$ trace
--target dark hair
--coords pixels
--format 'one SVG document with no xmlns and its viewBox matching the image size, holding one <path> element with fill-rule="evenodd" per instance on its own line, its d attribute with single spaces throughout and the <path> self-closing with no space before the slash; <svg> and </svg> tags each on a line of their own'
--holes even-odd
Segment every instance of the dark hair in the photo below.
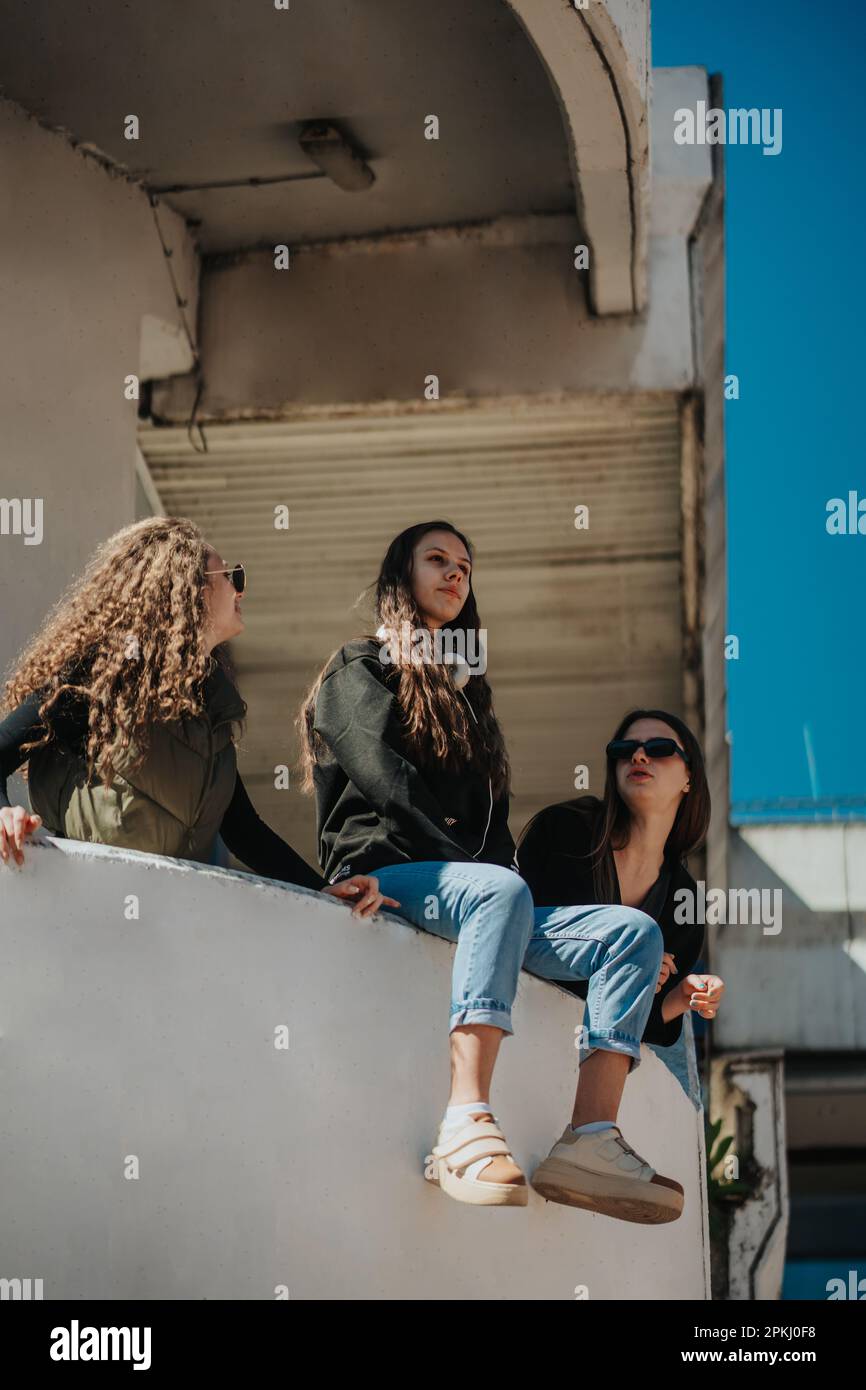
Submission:
<svg viewBox="0 0 866 1390">
<path fill-rule="evenodd" d="M 665 723 L 675 731 L 688 758 L 689 792 L 682 797 L 664 849 L 665 858 L 679 862 L 701 847 L 705 841 L 710 819 L 711 804 L 702 751 L 694 734 L 679 717 L 663 710 L 641 708 L 630 711 L 619 723 L 611 739 L 621 739 L 631 725 L 642 719 L 654 719 Z M 616 761 L 608 756 L 604 795 L 598 807 L 593 833 L 593 884 L 600 901 L 610 901 L 613 895 L 614 871 L 611 850 L 623 848 L 629 842 L 632 816 L 616 785 Z"/>
<path fill-rule="evenodd" d="M 493 710 L 492 692 L 484 674 L 472 674 L 463 692 L 457 690 L 444 664 L 406 660 L 397 643 L 391 668 L 394 673 L 396 697 L 404 717 L 404 737 L 419 767 L 436 760 L 457 771 L 469 764 L 491 779 L 495 797 L 509 790 L 510 774 L 503 736 Z M 447 531 L 459 539 L 472 560 L 473 550 L 467 537 L 448 521 L 434 520 L 407 527 L 388 545 L 375 585 L 375 610 L 378 623 L 392 632 L 401 632 L 404 623 L 417 630 L 426 626 L 411 590 L 415 547 L 423 536 L 433 531 Z M 304 700 L 297 721 L 301 742 L 302 787 L 309 792 L 313 786 L 312 771 L 321 748 L 314 727 L 316 701 L 329 658 Z M 473 634 L 478 651 L 480 620 L 470 574 L 468 595 L 457 622 L 443 626 L 443 632 Z M 467 699 L 476 718 L 466 708 Z"/>
<path fill-rule="evenodd" d="M 664 848 L 665 861 L 680 862 L 703 845 L 709 827 L 711 804 L 702 752 L 696 737 L 680 718 L 664 710 L 639 708 L 631 711 L 621 719 L 610 741 L 624 737 L 626 730 L 639 719 L 655 719 L 665 723 L 677 733 L 681 745 L 688 756 L 689 792 L 682 797 Z M 604 794 L 602 799 L 588 795 L 569 804 L 592 818 L 590 855 L 594 890 L 598 903 L 613 902 L 615 890 L 615 868 L 611 850 L 623 848 L 629 842 L 632 816 L 616 785 L 616 761 L 608 756 Z M 524 828 L 519 838 L 517 852 L 535 821 L 534 816 Z"/>
</svg>

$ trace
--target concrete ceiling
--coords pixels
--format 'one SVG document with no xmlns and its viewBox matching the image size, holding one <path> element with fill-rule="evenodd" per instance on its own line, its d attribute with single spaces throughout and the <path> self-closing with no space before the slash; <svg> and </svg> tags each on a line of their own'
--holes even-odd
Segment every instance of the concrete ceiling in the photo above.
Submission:
<svg viewBox="0 0 866 1390">
<path fill-rule="evenodd" d="M 290 10 L 276 10 L 270 0 L 150 0 L 145 4 L 92 0 L 85 7 L 62 0 L 0 0 L 0 79 L 4 93 L 45 123 L 98 150 L 153 189 L 258 178 L 287 178 L 274 184 L 164 193 L 164 200 L 194 224 L 205 253 L 473 221 L 527 212 L 574 212 L 575 197 L 566 138 L 556 97 L 536 51 L 504 0 L 291 0 Z M 332 121 L 363 152 L 376 181 L 362 192 L 346 193 L 318 171 L 298 145 L 299 129 L 310 120 Z M 424 139 L 424 118 L 431 113 L 440 117 L 440 140 Z M 124 139 L 124 118 L 133 113 L 140 119 L 140 140 Z"/>
</svg>

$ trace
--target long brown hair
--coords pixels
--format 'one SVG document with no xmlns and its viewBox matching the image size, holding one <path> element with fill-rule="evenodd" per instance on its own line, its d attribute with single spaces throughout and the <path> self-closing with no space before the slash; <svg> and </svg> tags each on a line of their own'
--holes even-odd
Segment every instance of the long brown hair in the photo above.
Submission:
<svg viewBox="0 0 866 1390">
<path fill-rule="evenodd" d="M 208 655 L 205 638 L 208 543 L 191 520 L 154 516 L 123 528 L 98 547 L 81 576 L 68 587 L 19 658 L 5 684 L 5 703 L 13 708 L 36 691 L 45 695 L 38 710 L 45 734 L 22 747 L 28 753 L 46 745 L 54 738 L 53 719 L 60 694 L 70 690 L 88 701 L 88 730 L 85 748 L 88 772 L 109 785 L 121 752 L 133 747 L 129 770 L 140 764 L 148 751 L 150 725 L 202 713 L 204 680 L 217 663 L 232 677 L 228 660 L 218 647 Z"/>
<path fill-rule="evenodd" d="M 409 750 L 420 767 L 435 760 L 456 771 L 469 765 L 490 777 L 495 797 L 509 789 L 510 772 L 503 736 L 493 710 L 492 692 L 484 674 L 472 674 L 463 692 L 458 692 L 444 664 L 413 660 L 400 644 L 395 644 L 392 665 L 396 698 L 404 719 L 404 736 Z M 450 532 L 463 544 L 471 560 L 473 552 L 469 540 L 448 521 L 434 520 L 409 527 L 392 540 L 384 557 L 375 586 L 375 610 L 378 623 L 392 633 L 405 631 L 404 624 L 414 631 L 426 626 L 412 593 L 414 549 L 425 534 L 436 530 Z M 324 748 L 314 728 L 316 702 L 329 657 L 305 698 L 296 721 L 301 744 L 302 789 L 313 791 L 313 769 Z M 467 644 L 472 633 L 477 652 L 481 625 L 470 576 L 468 595 L 458 620 L 442 631 L 466 633 Z M 475 719 L 467 709 L 463 694 L 469 700 Z"/>
</svg>

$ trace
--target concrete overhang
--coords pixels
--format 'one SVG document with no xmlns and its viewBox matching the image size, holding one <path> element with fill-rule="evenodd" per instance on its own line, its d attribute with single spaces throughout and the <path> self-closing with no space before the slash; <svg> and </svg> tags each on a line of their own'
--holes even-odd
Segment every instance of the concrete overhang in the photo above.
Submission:
<svg viewBox="0 0 866 1390">
<path fill-rule="evenodd" d="M 564 0 L 446 0 L 377 0 L 375 6 L 328 0 L 286 11 L 213 5 L 207 0 L 151 0 L 145 11 L 92 0 L 86 26 L 62 0 L 43 0 L 37 10 L 0 0 L 4 92 L 44 125 L 63 132 L 79 148 L 160 197 L 193 228 L 203 254 L 418 231 L 540 220 L 553 226 L 565 214 L 578 217 L 562 241 L 589 246 L 588 302 L 595 315 L 633 314 L 646 306 L 649 3 L 645 0 L 594 0 L 583 10 Z M 305 153 L 300 139 L 309 121 L 334 122 L 375 175 L 369 186 L 352 193 L 338 186 Z M 173 355 L 162 329 L 152 324 L 144 347 Z M 438 139 L 429 139 L 426 123 L 439 121 Z"/>
</svg>

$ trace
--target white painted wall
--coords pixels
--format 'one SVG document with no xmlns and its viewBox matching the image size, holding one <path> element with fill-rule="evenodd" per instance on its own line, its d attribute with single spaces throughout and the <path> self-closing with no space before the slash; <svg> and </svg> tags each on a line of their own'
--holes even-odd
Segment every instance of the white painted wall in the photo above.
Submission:
<svg viewBox="0 0 866 1390">
<path fill-rule="evenodd" d="M 781 892 L 782 928 L 777 934 L 765 933 L 762 925 L 729 925 L 717 928 L 714 966 L 729 988 L 715 1027 L 715 1043 L 722 1048 L 771 1047 L 817 1050 L 866 1049 L 866 823 L 745 825 L 729 833 L 729 881 L 732 886 Z"/>
<path fill-rule="evenodd" d="M 617 30 L 627 58 L 636 76 L 639 92 L 646 97 L 651 33 L 651 6 L 648 0 L 602 0 L 602 7 L 607 11 Z M 589 0 L 587 10 L 592 10 L 593 0 Z"/>
<path fill-rule="evenodd" d="M 22 535 L 0 535 L 0 590 L 3 594 L 3 623 L 0 632 L 0 670 L 4 670 L 98 541 L 134 518 L 137 403 L 123 397 L 126 373 L 160 375 L 189 370 L 193 359 L 184 335 L 151 208 L 142 190 L 74 149 L 63 135 L 45 130 L 13 103 L 0 100 L 0 181 L 6 191 L 0 209 L 0 418 L 4 424 L 0 463 L 0 498 L 43 498 L 44 534 L 41 545 L 25 545 Z M 158 214 L 181 295 L 188 300 L 187 317 L 195 332 L 199 262 L 183 220 L 161 204 Z"/>
<path fill-rule="evenodd" d="M 714 1290 L 716 1298 L 747 1302 L 780 1300 L 790 1215 L 786 1150 L 784 1063 L 782 1051 L 764 1052 L 750 1050 L 744 1054 L 726 1053 L 714 1058 L 711 1064 L 712 1119 L 722 1119 L 720 1138 L 733 1135 L 735 1143 L 714 1175 L 718 1180 L 731 1177 L 726 1167 L 732 1158 L 738 1160 L 739 1177 L 755 1187 L 749 1200 L 731 1206 L 728 1235 L 727 1288 Z M 748 1137 L 749 1153 L 737 1153 L 736 1144 L 739 1136 Z M 761 1172 L 760 1180 L 755 1183 L 752 1172 Z"/>
<path fill-rule="evenodd" d="M 657 1055 L 644 1047 L 641 1066 L 627 1084 L 620 1120 L 627 1138 L 662 1172 L 680 1179 L 687 1193 L 684 1216 L 668 1226 L 644 1227 L 547 1203 L 531 1192 L 528 1208 L 500 1212 L 457 1205 L 423 1180 L 422 1169 L 448 1090 L 446 1035 L 452 946 L 389 917 L 358 924 L 344 906 L 303 890 L 175 861 L 50 839 L 33 847 L 22 872 L 0 866 L 0 1112 L 0 1277 L 43 1278 L 45 1298 L 273 1298 L 276 1285 L 287 1285 L 293 1299 L 573 1299 L 576 1285 L 588 1285 L 590 1299 L 691 1299 L 708 1297 L 701 1113 Z M 503 1044 L 493 1101 L 519 1162 L 531 1170 L 547 1152 L 570 1115 L 577 1065 L 573 1039 L 582 1004 L 556 987 L 523 975 L 516 1007 L 515 1034 Z M 141 1167 L 138 1181 L 123 1178 L 125 1156 L 135 1154 Z M 289 1026 L 289 1051 L 274 1050 L 274 1028 Z M 129 894 L 139 897 L 140 920 L 127 920 L 124 909 Z"/>
</svg>

